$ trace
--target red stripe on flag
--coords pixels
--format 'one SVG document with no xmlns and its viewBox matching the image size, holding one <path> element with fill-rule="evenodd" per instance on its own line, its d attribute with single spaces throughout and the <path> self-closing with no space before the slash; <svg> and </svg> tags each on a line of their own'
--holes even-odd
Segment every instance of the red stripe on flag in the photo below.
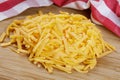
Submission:
<svg viewBox="0 0 120 80">
<path fill-rule="evenodd" d="M 9 9 L 22 2 L 26 0 L 9 0 L 0 4 L 0 12 L 1 12 L 5 11 Z"/>
<path fill-rule="evenodd" d="M 118 4 L 116 10 L 117 17 L 118 15 L 120 18 L 120 4 Z"/>
<path fill-rule="evenodd" d="M 89 1 L 87 0 L 52 0 L 55 4 L 59 6 L 63 6 L 72 2 L 78 1 L 82 1 L 87 3 Z"/>
<path fill-rule="evenodd" d="M 110 0 L 112 1 L 108 0 L 104 0 L 105 3 L 109 8 L 110 9 L 115 13 L 116 13 L 116 8 L 118 4 L 117 0 Z"/>
<path fill-rule="evenodd" d="M 120 36 L 120 27 L 119 29 L 120 26 L 118 26 L 109 19 L 106 17 L 105 17 L 102 15 L 100 13 L 95 7 L 91 5 L 92 16 L 98 21 L 101 23 L 108 29 L 119 36 Z"/>
</svg>

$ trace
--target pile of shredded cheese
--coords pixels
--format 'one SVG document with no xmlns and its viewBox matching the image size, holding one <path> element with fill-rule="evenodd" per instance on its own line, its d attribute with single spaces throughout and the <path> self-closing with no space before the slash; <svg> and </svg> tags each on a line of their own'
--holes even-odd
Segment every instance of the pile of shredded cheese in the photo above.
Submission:
<svg viewBox="0 0 120 80">
<path fill-rule="evenodd" d="M 72 73 L 73 70 L 84 73 L 88 72 L 89 70 L 94 68 L 97 62 L 97 60 L 96 59 L 101 57 L 107 54 L 112 52 L 115 48 L 103 40 L 100 31 L 96 28 L 94 24 L 84 16 L 79 14 L 70 14 L 66 12 L 60 12 L 60 14 L 54 14 L 52 13 L 44 14 L 40 11 L 39 13 L 35 15 L 29 16 L 22 20 L 16 20 L 11 23 L 6 30 L 6 32 L 3 32 L 0 38 L 1 46 L 5 46 L 14 45 L 11 49 L 17 53 L 22 53 L 28 55 L 28 59 L 39 67 L 40 67 L 40 65 L 44 66 L 48 71 L 49 73 L 53 72 L 54 67 L 55 68 L 61 70 L 68 73 Z M 6 37 L 7 39 L 8 37 L 9 41 L 10 42 L 5 42 Z"/>
</svg>

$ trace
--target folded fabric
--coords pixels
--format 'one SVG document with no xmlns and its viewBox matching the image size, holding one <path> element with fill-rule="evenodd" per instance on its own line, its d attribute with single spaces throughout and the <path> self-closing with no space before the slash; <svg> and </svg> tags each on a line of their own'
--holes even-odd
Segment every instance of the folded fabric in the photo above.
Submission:
<svg viewBox="0 0 120 80">
<path fill-rule="evenodd" d="M 108 29 L 120 37 L 120 17 L 119 19 L 120 15 L 120 0 L 110 0 L 112 1 L 108 0 L 0 0 L 0 21 L 2 21 L 3 20 L 11 17 L 17 15 L 27 9 L 31 7 L 38 7 L 45 6 L 49 6 L 53 4 L 57 4 L 55 5 L 62 7 L 73 8 L 78 10 L 82 10 L 90 8 L 91 10 L 91 18 L 94 23 L 98 24 L 103 25 Z"/>
</svg>

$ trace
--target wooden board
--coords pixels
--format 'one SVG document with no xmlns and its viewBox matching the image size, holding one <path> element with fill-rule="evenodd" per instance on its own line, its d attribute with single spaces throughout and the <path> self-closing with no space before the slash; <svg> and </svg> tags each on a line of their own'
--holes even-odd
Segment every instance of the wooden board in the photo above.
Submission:
<svg viewBox="0 0 120 80">
<path fill-rule="evenodd" d="M 109 31 L 105 28 L 101 26 L 97 26 L 101 31 L 103 35 L 104 39 L 105 40 L 112 44 L 112 45 L 116 47 L 116 51 L 100 59 L 98 59 L 98 63 L 96 67 L 88 73 L 86 74 L 79 73 L 75 71 L 74 70 L 72 74 L 69 74 L 62 72 L 58 70 L 54 70 L 54 73 L 52 74 L 50 74 L 42 67 L 39 68 L 34 65 L 28 61 L 26 56 L 17 54 L 13 52 L 8 48 L 4 48 L 0 47 L 0 80 L 120 80 L 120 38 L 115 35 Z M 24 18 L 25 16 L 36 13 L 39 10 L 43 11 L 45 13 L 49 12 L 49 11 L 57 13 L 61 10 L 62 11 L 66 11 L 70 13 L 77 13 L 85 15 L 89 18 L 90 11 L 81 11 L 70 9 L 63 8 L 59 8 L 53 5 L 49 7 L 35 8 L 33 8 L 29 9 L 21 14 L 17 16 L 0 22 L 0 35 L 6 29 L 7 25 L 11 23 L 13 20 L 18 19 Z"/>
</svg>

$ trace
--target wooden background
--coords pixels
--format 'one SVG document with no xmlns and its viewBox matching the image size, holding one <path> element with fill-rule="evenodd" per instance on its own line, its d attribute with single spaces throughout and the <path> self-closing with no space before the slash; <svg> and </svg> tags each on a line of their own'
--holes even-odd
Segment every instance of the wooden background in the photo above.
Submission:
<svg viewBox="0 0 120 80">
<path fill-rule="evenodd" d="M 120 80 L 120 38 L 115 35 L 111 32 L 109 31 L 105 28 L 101 26 L 97 26 L 101 31 L 103 35 L 104 39 L 105 40 L 109 42 L 111 44 L 116 47 L 116 51 L 102 58 L 98 59 L 98 63 L 96 67 L 88 73 L 86 74 L 79 73 L 74 71 L 73 72 L 72 74 L 69 74 L 62 72 L 58 70 L 54 70 L 54 73 L 52 74 L 50 74 L 42 67 L 39 68 L 34 65 L 28 61 L 26 56 L 24 55 L 19 55 L 13 52 L 8 48 L 4 48 L 0 47 L 0 80 Z M 0 35 L 6 29 L 7 25 L 11 23 L 13 20 L 17 19 L 21 19 L 28 15 L 36 13 L 39 10 L 44 11 L 42 12 L 46 13 L 50 11 L 56 13 L 57 13 L 61 10 L 62 11 L 66 11 L 70 13 L 77 13 L 82 14 L 88 17 L 89 18 L 90 11 L 89 10 L 85 11 L 81 11 L 70 9 L 63 8 L 59 8 L 53 5 L 49 7 L 36 8 L 32 8 L 25 11 L 21 14 L 17 16 L 0 22 Z"/>
</svg>

